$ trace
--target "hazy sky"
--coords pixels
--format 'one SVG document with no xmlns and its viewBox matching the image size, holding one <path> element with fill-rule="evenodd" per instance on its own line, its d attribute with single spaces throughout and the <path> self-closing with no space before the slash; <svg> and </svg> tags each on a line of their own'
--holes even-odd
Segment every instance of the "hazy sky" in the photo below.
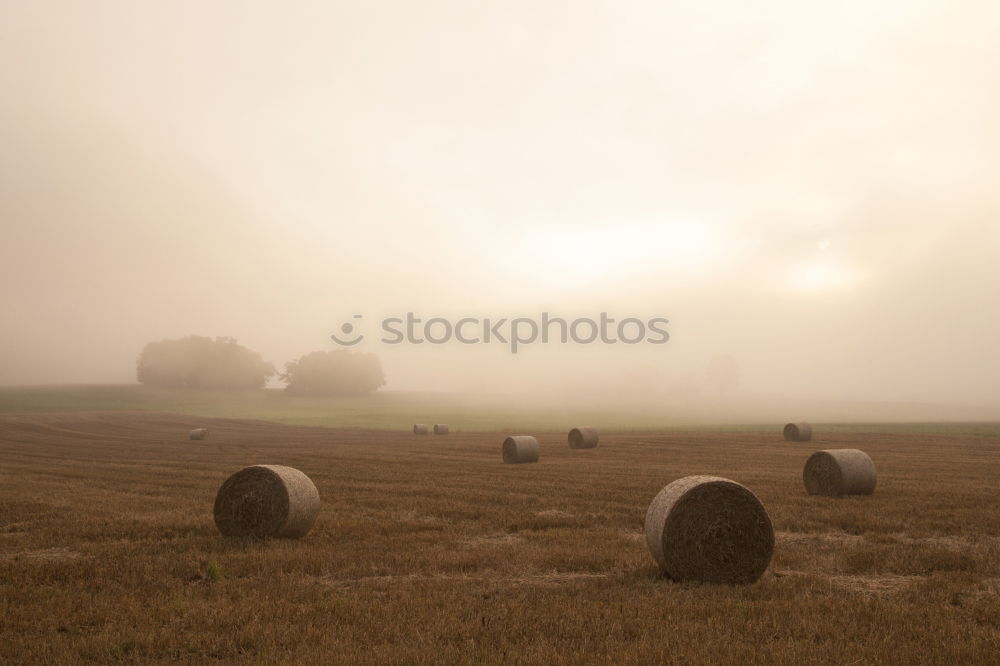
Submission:
<svg viewBox="0 0 1000 666">
<path fill-rule="evenodd" d="M 381 355 L 392 388 L 463 390 L 523 387 L 541 391 L 703 388 L 708 359 L 724 353 L 738 360 L 742 392 L 859 399 L 1000 402 L 1000 166 L 1000 10 L 991 2 L 313 2 L 35 2 L 4 2 L 0 18 L 0 383 L 132 381 L 136 354 L 148 340 L 192 334 L 234 336 L 278 365 L 314 349 L 334 348 L 328 336 L 356 312 L 371 320 L 412 310 L 427 316 L 596 316 L 667 316 L 672 340 L 664 346 L 529 347 L 514 357 L 503 347 L 360 347 Z"/>
</svg>

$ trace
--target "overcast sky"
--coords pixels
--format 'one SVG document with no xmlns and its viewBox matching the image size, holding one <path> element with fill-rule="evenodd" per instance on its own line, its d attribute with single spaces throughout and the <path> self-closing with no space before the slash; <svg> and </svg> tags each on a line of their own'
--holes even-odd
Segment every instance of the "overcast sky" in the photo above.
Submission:
<svg viewBox="0 0 1000 666">
<path fill-rule="evenodd" d="M 657 346 L 529 346 L 515 356 L 499 346 L 388 347 L 368 338 L 359 348 L 381 355 L 390 385 L 396 389 L 568 391 L 574 387 L 704 388 L 706 363 L 719 354 L 737 359 L 743 392 L 844 399 L 1000 402 L 1000 166 L 1000 10 L 992 2 L 360 2 L 34 2 L 0 8 L 0 384 L 133 381 L 135 357 L 147 341 L 191 334 L 234 336 L 279 365 L 308 351 L 336 348 L 328 336 L 358 312 L 372 329 L 379 318 L 412 310 L 427 316 L 625 316 L 670 318 L 671 342 Z"/>
</svg>

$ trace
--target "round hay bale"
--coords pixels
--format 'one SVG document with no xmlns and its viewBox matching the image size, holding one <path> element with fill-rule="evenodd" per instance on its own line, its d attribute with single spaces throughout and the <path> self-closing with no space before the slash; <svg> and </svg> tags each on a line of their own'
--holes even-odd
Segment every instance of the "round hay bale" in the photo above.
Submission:
<svg viewBox="0 0 1000 666">
<path fill-rule="evenodd" d="M 837 496 L 848 495 L 870 495 L 874 493 L 877 479 L 874 463 L 866 453 L 857 449 L 835 449 L 818 451 L 812 454 L 806 462 L 803 471 L 803 479 L 806 490 L 811 495 Z"/>
<path fill-rule="evenodd" d="M 189 431 L 189 440 L 203 440 L 207 436 L 208 432 L 208 428 L 199 428 Z"/>
<path fill-rule="evenodd" d="M 645 517 L 645 536 L 650 551 L 662 570 L 672 579 L 735 584 L 751 583 L 759 579 L 769 564 L 774 549 L 774 534 L 772 524 L 764 507 L 752 492 L 740 484 L 723 478 L 710 476 L 689 476 L 674 481 L 663 488 L 650 504 Z"/>
<path fill-rule="evenodd" d="M 445 435 L 449 434 L 449 426 L 446 424 L 435 424 L 433 427 L 433 431 L 435 435 Z"/>
<path fill-rule="evenodd" d="M 425 424 L 414 424 L 413 429 L 413 433 L 417 435 L 424 435 L 428 434 L 428 426 Z"/>
<path fill-rule="evenodd" d="M 214 519 L 219 530 L 224 536 L 264 538 L 280 537 L 295 538 L 303 536 L 311 529 L 320 509 L 320 499 L 318 491 L 310 478 L 297 469 L 276 465 L 255 465 L 243 469 L 229 477 L 218 490 L 214 506 Z"/>
<path fill-rule="evenodd" d="M 789 423 L 784 426 L 783 433 L 784 439 L 787 441 L 803 442 L 811 440 L 812 433 L 811 424 L 804 422 L 797 423 Z"/>
<path fill-rule="evenodd" d="M 593 427 L 579 427 L 569 430 L 568 439 L 569 448 L 574 449 L 587 449 L 596 447 L 599 439 L 598 432 Z"/>
<path fill-rule="evenodd" d="M 503 462 L 507 464 L 532 463 L 539 460 L 539 443 L 534 436 L 510 436 L 505 439 L 502 446 L 502 450 Z"/>
</svg>

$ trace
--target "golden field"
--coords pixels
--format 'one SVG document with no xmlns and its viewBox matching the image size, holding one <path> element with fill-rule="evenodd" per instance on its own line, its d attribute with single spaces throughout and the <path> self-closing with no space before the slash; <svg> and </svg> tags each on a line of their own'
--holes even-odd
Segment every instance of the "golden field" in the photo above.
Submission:
<svg viewBox="0 0 1000 666">
<path fill-rule="evenodd" d="M 537 432 L 543 451 L 537 465 L 502 465 L 499 448 L 505 432 L 462 432 L 421 438 L 402 431 L 331 429 L 143 412 L 5 414 L 0 421 L 0 663 L 82 663 L 541 663 L 1000 663 L 1000 440 L 991 436 L 856 429 L 816 434 L 810 443 L 787 443 L 776 430 L 604 433 L 596 450 L 569 450 L 562 432 Z M 742 587 L 670 582 L 657 571 L 641 534 L 645 508 L 662 485 L 688 474 L 720 474 L 755 491 L 770 513 L 778 539 L 770 569 L 758 583 Z M 317 523 L 305 539 L 262 542 L 223 539 L 212 522 L 212 502 L 223 479 L 244 466 L 259 463 L 293 465 L 313 478 L 324 502 Z M 803 489 L 801 467 L 810 453 L 822 448 L 862 448 L 874 459 L 880 477 L 874 497 L 810 498 Z M 205 442 L 188 441 L 187 431 L 202 425 L 211 429 Z"/>
</svg>

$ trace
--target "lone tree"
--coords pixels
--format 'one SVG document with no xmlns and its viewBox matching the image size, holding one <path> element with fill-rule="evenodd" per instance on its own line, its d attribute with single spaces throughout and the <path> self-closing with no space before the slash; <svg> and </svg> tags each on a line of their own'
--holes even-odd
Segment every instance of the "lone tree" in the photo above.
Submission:
<svg viewBox="0 0 1000 666">
<path fill-rule="evenodd" d="M 262 388 L 270 377 L 277 373 L 271 362 L 264 361 L 260 354 L 238 344 L 234 338 L 224 337 L 211 338 L 193 335 L 185 338 L 147 343 L 137 360 L 137 378 L 140 383 L 158 387 L 249 389 Z"/>
<path fill-rule="evenodd" d="M 286 389 L 290 394 L 301 395 L 327 396 L 334 395 L 358 395 L 374 391 L 386 383 L 379 358 L 375 354 L 343 350 L 312 352 L 286 364 L 286 372 L 279 377 L 287 383 Z"/>
</svg>

